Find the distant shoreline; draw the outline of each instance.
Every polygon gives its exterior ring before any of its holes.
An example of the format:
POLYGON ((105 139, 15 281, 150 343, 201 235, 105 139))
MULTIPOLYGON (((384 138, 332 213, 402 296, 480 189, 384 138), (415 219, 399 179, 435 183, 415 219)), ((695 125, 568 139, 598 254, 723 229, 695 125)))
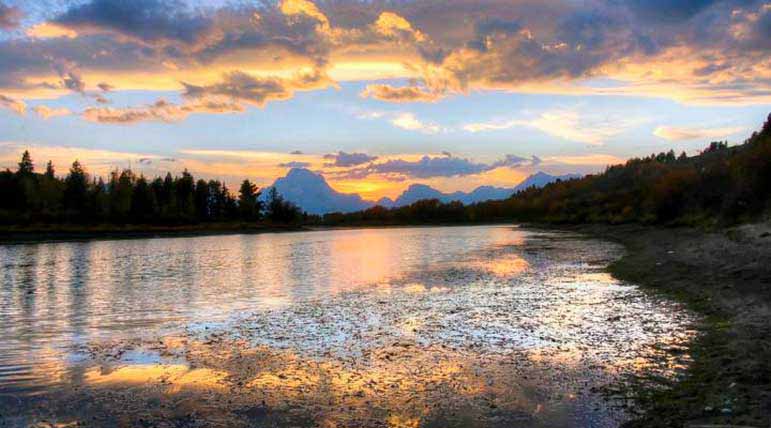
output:
POLYGON ((110 225, 90 226, 80 226, 76 225, 66 226, 57 225, 52 227, 40 226, 0 228, 0 244, 12 244, 58 242, 125 239, 187 237, 240 234, 254 234, 307 231, 312 229, 301 225, 236 224, 215 224, 170 226, 127 225, 123 226, 110 225))
POLYGON ((84 226, 72 225, 68 226, 54 225, 50 227, 46 226, 16 227, 0 228, 0 245, 13 244, 82 241, 101 240, 182 237, 247 234, 324 231, 331 230, 382 229, 399 228, 454 227, 496 225, 517 227, 520 223, 499 221, 497 222, 462 223, 382 224, 384 225, 369 224, 332 226, 305 224, 295 225, 241 224, 213 224, 170 226, 129 225, 121 226, 114 225, 84 226))

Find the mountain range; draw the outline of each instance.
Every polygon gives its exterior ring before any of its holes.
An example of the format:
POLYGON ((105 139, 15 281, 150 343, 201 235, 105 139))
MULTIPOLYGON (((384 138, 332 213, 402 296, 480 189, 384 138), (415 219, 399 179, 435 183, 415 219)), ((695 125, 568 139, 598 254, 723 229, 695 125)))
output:
MULTIPOLYGON (((297 205, 302 209, 310 214, 324 214, 334 212, 353 212, 369 208, 378 205, 388 208, 406 206, 423 199, 437 199, 443 202, 459 201, 464 204, 469 204, 491 200, 504 199, 519 191, 532 187, 542 187, 559 179, 564 180, 581 177, 576 174, 556 176, 541 172, 531 175, 512 188, 507 188, 488 186, 481 186, 470 192, 462 192, 444 193, 424 184, 412 184, 398 197, 394 200, 386 197, 374 202, 363 199, 360 195, 341 193, 332 188, 321 175, 304 168, 292 168, 285 177, 278 178, 271 187, 275 187, 278 193, 287 200, 297 205)), ((267 197, 269 188, 262 193, 262 199, 267 197)))

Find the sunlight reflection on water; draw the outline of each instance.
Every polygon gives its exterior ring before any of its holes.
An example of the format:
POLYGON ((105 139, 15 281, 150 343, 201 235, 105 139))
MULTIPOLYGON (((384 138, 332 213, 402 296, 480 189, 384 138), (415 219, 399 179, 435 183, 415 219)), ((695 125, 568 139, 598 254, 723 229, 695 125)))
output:
POLYGON ((208 405, 195 407, 205 421, 222 420, 228 426, 243 422, 242 408, 261 415, 263 411, 250 408, 256 402, 271 410, 272 425, 302 425, 303 418, 331 426, 424 426, 467 418, 485 426, 520 424, 527 426, 613 426, 622 416, 587 391, 624 373, 657 369, 669 374, 683 362, 663 361, 655 355, 654 345, 680 346, 690 338, 690 316, 674 303, 651 297, 610 277, 602 269, 620 253, 618 246, 558 233, 533 232, 504 226, 475 227, 344 230, 298 233, 0 246, 3 284, 0 293, 0 397, 46 394, 62 386, 67 400, 101 403, 100 414, 116 412, 107 399, 118 388, 131 388, 136 413, 152 419, 152 411, 141 407, 151 397, 176 404, 159 408, 155 417, 165 419, 181 398, 205 390, 208 405), (67 389, 68 385, 83 386, 90 393, 67 389))

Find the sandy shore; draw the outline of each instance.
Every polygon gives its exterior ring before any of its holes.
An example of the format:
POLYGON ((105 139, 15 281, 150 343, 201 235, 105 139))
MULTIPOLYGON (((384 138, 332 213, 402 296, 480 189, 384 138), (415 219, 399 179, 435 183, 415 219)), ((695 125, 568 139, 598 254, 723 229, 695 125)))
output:
POLYGON ((694 360, 682 379, 673 384, 652 379, 641 379, 628 385, 624 393, 636 397, 640 418, 626 425, 632 427, 673 426, 717 426, 721 424, 767 427, 771 424, 771 281, 771 223, 748 225, 712 232, 681 228, 668 229, 633 226, 581 226, 568 229, 622 243, 627 249, 627 254, 608 268, 617 278, 634 282, 653 290, 671 295, 705 316, 700 328, 701 334, 692 344, 689 352, 694 360))

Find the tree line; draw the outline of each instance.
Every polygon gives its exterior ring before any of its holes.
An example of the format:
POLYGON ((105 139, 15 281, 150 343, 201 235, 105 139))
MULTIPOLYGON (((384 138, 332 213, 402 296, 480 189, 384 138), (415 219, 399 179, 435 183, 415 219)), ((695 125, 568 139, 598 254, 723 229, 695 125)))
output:
POLYGON ((43 173, 38 173, 30 153, 25 150, 15 172, 8 169, 0 173, 0 224, 13 225, 38 224, 133 224, 174 225, 221 222, 251 222, 298 223, 303 221, 303 214, 299 208, 284 199, 271 187, 264 202, 259 188, 247 179, 242 182, 237 195, 233 195, 225 184, 217 180, 195 179, 186 169, 179 177, 168 174, 150 180, 128 169, 112 171, 106 179, 90 176, 78 160, 74 161, 64 177, 57 176, 52 161, 48 162, 43 173))
POLYGON ((465 206, 459 202, 443 203, 437 200, 422 200, 408 206, 389 209, 378 206, 360 212, 327 214, 322 217, 306 215, 296 206, 285 200, 272 187, 264 203, 260 189, 248 180, 242 182, 237 195, 233 195, 224 183, 216 180, 197 180, 186 170, 179 176, 168 175, 150 180, 128 169, 112 171, 106 182, 100 177, 90 177, 78 161, 74 162, 65 177, 58 177, 50 160, 43 173, 37 173, 30 153, 25 151, 15 172, 8 169, 0 173, 0 224, 151 224, 168 225, 222 222, 267 222, 337 226, 464 223, 519 221, 566 223, 628 223, 702 225, 731 224, 768 216, 771 206, 771 114, 763 127, 742 144, 730 147, 726 142, 713 142, 698 155, 676 154, 672 151, 631 159, 624 164, 609 166, 601 173, 521 191, 504 200, 490 201, 465 206))
POLYGON ((771 114, 764 125, 741 145, 731 147, 725 142, 713 142, 698 155, 689 156, 671 151, 628 160, 625 164, 610 166, 602 173, 553 183, 541 188, 532 188, 521 191, 504 200, 490 201, 464 206, 456 202, 442 203, 437 200, 426 200, 404 207, 389 209, 379 207, 348 214, 337 213, 325 215, 320 223, 327 225, 462 223, 512 221, 566 223, 606 223, 677 224, 694 226, 732 224, 766 217, 771 209, 771 114))

